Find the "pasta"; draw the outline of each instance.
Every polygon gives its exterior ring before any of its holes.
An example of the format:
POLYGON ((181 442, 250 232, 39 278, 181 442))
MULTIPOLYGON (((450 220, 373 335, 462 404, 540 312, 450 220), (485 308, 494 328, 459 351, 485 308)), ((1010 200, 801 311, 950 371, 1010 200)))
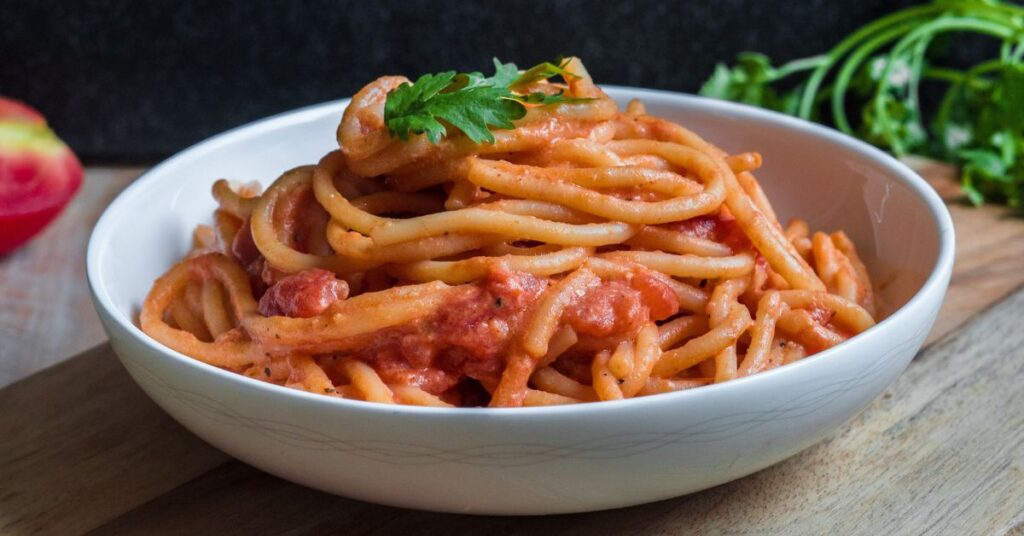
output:
POLYGON ((443 407, 464 406, 518 407, 618 400, 700 387, 762 372, 825 350, 873 326, 877 306, 868 271, 844 232, 813 232, 799 219, 782 226, 754 175, 763 163, 756 152, 729 155, 680 125, 648 114, 639 101, 622 110, 593 83, 579 59, 571 59, 565 82, 535 81, 530 90, 575 97, 555 105, 531 104, 514 128, 493 130, 494 143, 475 143, 457 132, 435 142, 420 134, 405 140, 390 137, 383 117, 384 99, 407 79, 384 76, 361 90, 344 113, 338 131, 339 147, 315 164, 289 170, 265 189, 216 180, 212 193, 218 204, 211 226, 197 228, 191 253, 155 282, 140 311, 141 329, 165 346, 208 364, 261 380, 323 395, 375 402, 443 407))

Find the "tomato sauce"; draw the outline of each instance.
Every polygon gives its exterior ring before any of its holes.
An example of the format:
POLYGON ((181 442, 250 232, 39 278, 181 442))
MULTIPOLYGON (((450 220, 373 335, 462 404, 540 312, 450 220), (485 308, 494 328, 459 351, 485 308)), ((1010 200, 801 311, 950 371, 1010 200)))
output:
MULTIPOLYGON (((352 355, 372 366, 386 383, 412 385, 449 400, 465 404, 467 399, 480 400, 479 385, 495 386, 500 379, 511 347, 541 293, 549 286, 551 280, 497 266, 491 269, 484 279, 471 285, 432 315, 412 323, 384 329, 369 335, 352 355)), ((666 318, 678 312, 679 303, 674 291, 655 276, 641 270, 627 279, 605 281, 573 299, 565 309, 562 321, 577 331, 580 341, 575 350, 581 363, 573 375, 584 377, 589 384, 589 361, 594 352, 634 336, 645 323, 666 318)), ((260 314, 300 317, 321 314, 335 301, 347 297, 348 287, 330 271, 312 269, 284 277, 269 288, 260 300, 260 314)))
POLYGON ((724 243, 730 247, 734 252, 750 248, 750 242, 739 226, 735 218, 729 214, 721 213, 699 216, 682 221, 663 225, 662 227, 680 232, 692 237, 724 243))
MULTIPOLYGON (((372 365, 386 382, 414 385, 434 394, 440 394, 464 388, 466 378, 492 387, 500 380, 514 336, 519 332, 537 298, 550 285, 547 279, 495 267, 466 293, 428 318, 412 324, 382 330, 356 352, 355 357, 372 365)), ((629 281, 609 281, 595 287, 570 302, 562 320, 576 330, 584 347, 590 341, 613 339, 620 340, 634 335, 646 321, 670 316, 678 310, 678 300, 672 290, 649 274, 638 274, 629 281)))
POLYGON ((496 268, 489 271, 485 279, 471 287, 469 291, 443 307, 432 316, 411 324, 382 330, 374 335, 371 341, 356 352, 355 356, 373 366, 385 381, 413 385, 435 394, 443 393, 467 377, 484 383, 495 384, 500 378, 512 338, 522 323, 529 307, 547 286, 548 280, 528 274, 496 268))
POLYGON ((268 289, 259 300, 259 313, 266 316, 312 317, 322 313, 335 302, 347 298, 349 289, 347 283, 336 278, 334 273, 326 270, 314 268, 284 277, 268 289))

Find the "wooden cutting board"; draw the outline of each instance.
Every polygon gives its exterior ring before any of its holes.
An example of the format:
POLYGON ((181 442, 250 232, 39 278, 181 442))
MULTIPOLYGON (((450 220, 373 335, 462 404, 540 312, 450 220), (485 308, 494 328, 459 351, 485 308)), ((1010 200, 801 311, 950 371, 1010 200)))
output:
POLYGON ((1024 534, 1024 289, 1024 221, 999 208, 971 209, 952 201, 950 207, 957 227, 957 262, 948 298, 927 347, 887 392, 849 424, 815 447, 755 475, 697 494, 643 506, 598 513, 536 518, 478 517, 433 514, 377 506, 313 491, 281 480, 230 459, 180 427, 153 404, 132 382, 105 343, 0 390, 0 534, 322 534, 522 534, 545 533, 588 534, 712 533, 717 534, 1024 534))

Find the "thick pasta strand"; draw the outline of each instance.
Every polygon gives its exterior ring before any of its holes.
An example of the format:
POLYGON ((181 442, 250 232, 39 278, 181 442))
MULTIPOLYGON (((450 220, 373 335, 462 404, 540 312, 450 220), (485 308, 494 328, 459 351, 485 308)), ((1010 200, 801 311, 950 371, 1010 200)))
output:
POLYGON ((531 377, 531 381, 536 388, 563 396, 583 401, 590 401, 595 400, 597 396, 592 387, 580 383, 572 379, 567 377, 551 367, 545 367, 535 371, 531 377))
MULTIPOLYGON (((748 288, 749 282, 746 278, 726 280, 716 287, 708 304, 709 323, 712 330, 727 319, 730 310, 738 308, 746 308, 737 301, 740 295, 748 288)), ((714 355, 715 383, 731 380, 736 377, 738 359, 737 355, 736 340, 731 343, 714 355)))
POLYGON ((518 407, 524 404, 528 391, 527 385, 536 365, 536 360, 524 352, 520 351, 513 351, 508 357, 507 363, 497 387, 492 394, 490 406, 495 407, 518 407))
POLYGON ((582 294, 590 287, 600 284, 600 278, 590 270, 586 268, 581 268, 560 281, 550 289, 545 294, 532 312, 533 317, 528 323, 523 338, 522 345, 526 353, 538 359, 545 355, 548 350, 549 342, 557 329, 563 313, 573 298, 582 294))
POLYGON ((759 301, 755 321, 751 329, 751 342, 738 371, 739 376, 746 376, 754 373, 765 367, 768 363, 775 331, 775 323, 783 311, 783 303, 777 292, 773 291, 768 293, 759 301))
MULTIPOLYGON (((619 400, 625 397, 617 380, 608 368, 608 364, 612 354, 607 350, 603 350, 596 355, 593 359, 591 367, 593 387, 600 400, 604 401, 611 400, 619 400)), ((616 349, 616 352, 623 351, 628 351, 616 349)), ((620 346, 620 348, 627 348, 627 346, 620 346)))
POLYGON ((408 281, 443 281, 450 284, 465 283, 483 278, 490 267, 496 262, 503 264, 507 269, 544 276, 550 276, 571 271, 584 263, 592 251, 588 248, 575 247, 545 254, 520 256, 512 255, 497 257, 488 256, 476 257, 455 261, 421 261, 392 266, 390 270, 394 275, 408 281))
POLYGON ((702 334, 707 331, 709 327, 706 316, 701 315, 691 315, 687 316, 682 316, 664 324, 659 327, 658 342, 659 346, 664 350, 670 348, 683 340, 702 334))
POLYGON ((720 324, 701 335, 691 339, 682 346, 676 349, 665 351, 655 366, 653 375, 663 377, 671 377, 714 356, 735 342, 749 326, 751 319, 749 311, 744 306, 737 306, 732 308, 720 324))
POLYGON ((166 274, 156 281, 145 301, 140 316, 140 323, 143 330, 158 341, 177 351, 216 366, 237 370, 249 365, 264 354, 263 350, 246 337, 226 338, 212 342, 204 342, 185 326, 173 327, 164 321, 164 311, 183 305, 182 298, 186 288, 194 279, 216 278, 225 286, 234 318, 245 318, 254 314, 257 306, 250 289, 247 276, 243 270, 225 257, 217 254, 211 254, 186 260, 176 265, 166 274))
POLYGON ((650 322, 640 330, 635 341, 635 347, 632 352, 634 359, 632 366, 619 387, 624 397, 632 397, 642 390, 650 377, 654 367, 661 355, 661 349, 658 343, 659 334, 657 326, 650 322))
POLYGON ((202 285, 202 309, 207 328, 211 335, 214 339, 233 328, 233 324, 229 310, 225 307, 223 291, 220 283, 215 280, 205 280, 202 285))
POLYGON ((539 391, 532 389, 528 389, 524 398, 523 406, 540 406, 563 405, 580 403, 581 400, 544 391, 539 391))
POLYGON ((628 245, 639 248, 683 255, 687 254, 706 257, 724 257, 733 254, 732 249, 727 245, 707 239, 697 237, 683 233, 654 226, 645 226, 628 241, 628 245))
POLYGON ((391 390, 381 379, 373 368, 359 361, 349 359, 343 362, 342 368, 354 387, 361 395, 365 401, 391 404, 395 403, 394 396, 391 390))
MULTIPOLYGON (((541 176, 533 169, 506 163, 478 160, 473 161, 470 167, 469 180, 480 186, 502 194, 554 202, 586 213, 616 221, 637 224, 652 224, 674 222, 705 214, 715 209, 722 200, 709 193, 696 193, 691 196, 675 196, 664 200, 652 201, 637 201, 625 200, 610 194, 605 194, 577 184, 571 181, 554 180, 541 176)), ((580 169, 573 172, 584 172, 587 177, 600 177, 610 171, 628 171, 629 168, 614 168, 580 169)), ((658 183, 648 180, 642 184, 651 185, 658 183)))
POLYGON ((394 396, 397 401, 403 404, 414 405, 438 407, 453 407, 453 405, 444 401, 444 400, 417 387, 404 384, 393 384, 387 386, 394 396))
POLYGON ((334 385, 323 369, 309 355, 294 355, 287 358, 287 362, 290 370, 288 378, 285 384, 286 386, 311 392, 325 394, 332 394, 337 393, 334 385))

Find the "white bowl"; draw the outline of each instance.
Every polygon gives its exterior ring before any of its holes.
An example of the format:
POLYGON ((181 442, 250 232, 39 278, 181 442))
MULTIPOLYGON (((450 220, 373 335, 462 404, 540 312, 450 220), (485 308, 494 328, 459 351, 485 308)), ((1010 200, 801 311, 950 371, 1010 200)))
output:
POLYGON ((145 335, 136 325, 138 310, 152 282, 186 252, 194 225, 209 221, 215 205, 208 190, 219 176, 267 183, 287 168, 313 162, 335 146, 335 130, 347 101, 331 102, 272 117, 211 138, 161 163, 124 191, 106 210, 92 234, 88 251, 88 277, 97 309, 114 348, 128 372, 159 406, 201 438, 243 461, 288 480, 357 499, 417 509, 488 514, 550 514, 614 508, 659 500, 708 488, 766 468, 818 442, 857 413, 903 371, 928 334, 943 299, 951 271, 954 248, 953 224, 943 203, 922 179, 885 153, 827 128, 751 107, 672 93, 613 87, 608 92, 621 103, 640 97, 652 114, 678 121, 729 151, 755 150, 764 154, 765 166, 758 175, 781 218, 804 217, 814 229, 845 230, 859 247, 892 313, 872 329, 814 357, 752 377, 681 392, 617 402, 507 410, 478 408, 446 409, 382 405, 330 398, 264 383, 206 365, 168 349, 145 335))

